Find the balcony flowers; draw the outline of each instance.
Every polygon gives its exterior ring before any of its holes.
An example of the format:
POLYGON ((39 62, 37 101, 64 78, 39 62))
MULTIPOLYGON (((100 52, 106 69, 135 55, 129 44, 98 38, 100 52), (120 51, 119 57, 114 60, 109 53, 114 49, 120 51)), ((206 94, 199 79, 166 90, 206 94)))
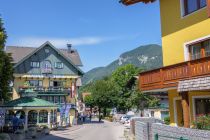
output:
POLYGON ((199 129, 206 130, 210 130, 210 115, 209 115, 200 114, 196 116, 196 121, 194 121, 193 126, 194 124, 194 128, 199 129))

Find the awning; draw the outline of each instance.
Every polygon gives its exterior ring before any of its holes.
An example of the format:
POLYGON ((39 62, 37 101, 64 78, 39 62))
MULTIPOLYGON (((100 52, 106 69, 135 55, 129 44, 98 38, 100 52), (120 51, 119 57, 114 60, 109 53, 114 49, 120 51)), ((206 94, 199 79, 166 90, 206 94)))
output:
POLYGON ((22 97, 17 99, 16 99, 8 102, 1 106, 1 107, 19 109, 35 108, 57 108, 57 105, 45 100, 33 97, 22 97))
POLYGON ((192 91, 205 90, 209 90, 210 88, 210 77, 202 77, 204 78, 199 78, 187 80, 179 81, 178 86, 178 92, 192 91))

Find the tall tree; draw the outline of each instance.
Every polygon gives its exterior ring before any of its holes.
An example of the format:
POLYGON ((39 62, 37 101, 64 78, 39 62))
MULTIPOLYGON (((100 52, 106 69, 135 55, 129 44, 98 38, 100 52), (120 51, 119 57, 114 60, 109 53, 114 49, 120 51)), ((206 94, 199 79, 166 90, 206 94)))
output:
MULTIPOLYGON (((118 110, 125 112, 129 110, 133 105, 133 101, 131 97, 131 96, 133 92, 132 87, 128 86, 129 81, 135 76, 137 76, 140 70, 138 68, 131 64, 127 64, 127 65, 120 67, 113 72, 112 75, 112 81, 117 84, 118 90, 118 102, 117 106, 118 110)), ((131 86, 135 86, 135 83, 134 85, 131 86)))
POLYGON ((116 92, 117 90, 115 86, 114 87, 112 82, 108 80, 109 81, 103 80, 99 80, 95 82, 93 86, 91 91, 93 99, 95 103, 98 107, 99 111, 99 122, 101 119, 101 114, 100 116, 101 112, 101 111, 103 107, 104 112, 103 112, 105 116, 106 114, 106 109, 109 108, 114 107, 116 103, 117 98, 116 93, 118 92, 116 92))
POLYGON ((89 95, 85 97, 84 100, 85 106, 90 108, 90 114, 91 112, 90 117, 90 122, 92 117, 92 115, 91 117, 92 113, 92 109, 95 105, 94 99, 93 99, 92 95, 89 95))
POLYGON ((10 84, 13 78, 13 70, 12 59, 11 54, 8 54, 4 51, 6 42, 7 36, 5 29, 3 26, 3 22, 1 17, 0 20, 0 98, 1 102, 2 100, 6 101, 10 100, 9 92, 10 88, 10 84))

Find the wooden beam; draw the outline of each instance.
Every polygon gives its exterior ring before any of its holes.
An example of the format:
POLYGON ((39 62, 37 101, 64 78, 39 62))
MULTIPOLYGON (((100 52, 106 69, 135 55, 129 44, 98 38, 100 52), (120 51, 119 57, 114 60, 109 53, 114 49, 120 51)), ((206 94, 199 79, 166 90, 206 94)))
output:
POLYGON ((208 16, 210 19, 210 0, 207 0, 207 10, 208 16))
POLYGON ((190 116, 189 107, 189 103, 188 92, 184 92, 180 93, 180 94, 182 98, 182 103, 183 115, 184 127, 189 128, 190 126, 190 116))

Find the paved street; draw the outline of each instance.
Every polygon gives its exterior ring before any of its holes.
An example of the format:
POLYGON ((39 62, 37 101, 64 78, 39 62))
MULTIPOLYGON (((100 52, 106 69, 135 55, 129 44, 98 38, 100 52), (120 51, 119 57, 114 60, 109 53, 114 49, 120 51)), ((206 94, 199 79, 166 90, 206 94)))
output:
POLYGON ((109 122, 105 121, 104 123, 99 123, 96 121, 92 122, 94 123, 86 124, 82 125, 82 127, 74 130, 67 130, 53 131, 52 130, 51 135, 43 137, 41 140, 124 140, 123 135, 124 126, 120 124, 116 123, 109 122))

